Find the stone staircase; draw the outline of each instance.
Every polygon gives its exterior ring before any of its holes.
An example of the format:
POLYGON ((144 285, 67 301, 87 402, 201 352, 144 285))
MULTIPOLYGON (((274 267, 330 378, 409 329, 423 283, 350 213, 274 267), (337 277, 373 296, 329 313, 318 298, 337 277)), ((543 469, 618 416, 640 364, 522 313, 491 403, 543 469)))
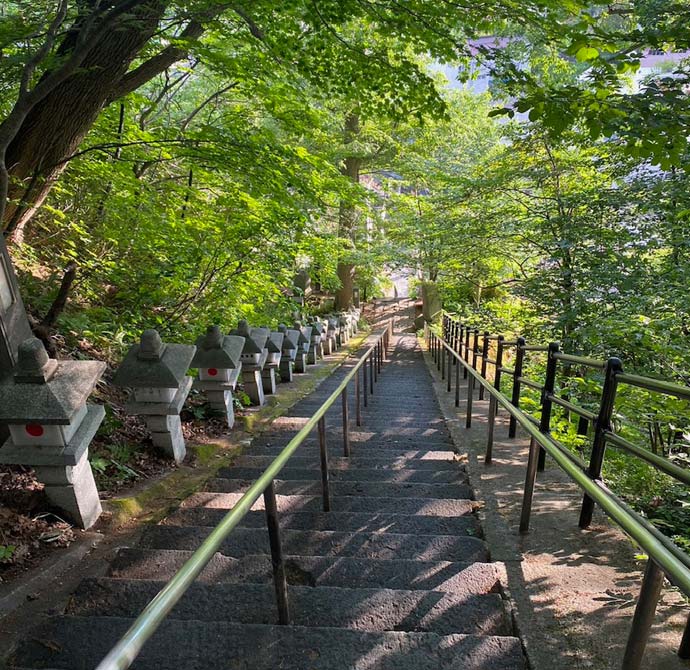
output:
MULTIPOLYGON (((327 417, 332 512, 322 512, 318 447, 315 433, 298 451, 276 482, 282 544, 287 563, 292 626, 278 626, 268 537, 261 499, 236 529, 132 665, 143 670, 207 670, 214 667, 236 670, 338 670, 422 670, 426 669, 519 670, 527 667, 502 594, 503 566, 492 562, 474 511, 476 506, 463 464, 454 453, 451 440, 432 391, 430 378, 413 335, 396 336, 393 357, 384 367, 359 429, 351 428, 351 458, 343 458, 340 406, 337 402, 327 417)), ((73 595, 65 612, 42 621, 14 653, 14 668, 93 669, 137 616, 291 437, 343 378, 350 366, 345 365, 254 444, 202 492, 192 496, 162 524, 147 528, 137 546, 120 550, 105 577, 85 579, 73 595)))

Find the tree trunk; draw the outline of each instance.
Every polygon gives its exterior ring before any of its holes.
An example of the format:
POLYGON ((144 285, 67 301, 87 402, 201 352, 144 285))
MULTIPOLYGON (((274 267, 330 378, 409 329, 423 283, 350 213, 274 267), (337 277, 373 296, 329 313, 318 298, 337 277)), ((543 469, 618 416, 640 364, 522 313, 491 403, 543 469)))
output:
MULTIPOLYGON (((341 283, 341 288, 336 292, 335 301, 335 309, 344 310, 349 309, 353 303, 353 291, 355 268, 353 264, 342 257, 338 262, 337 273, 341 283)), ((351 243, 350 248, 354 248, 354 233, 357 220, 357 211, 355 206, 346 202, 341 202, 339 213, 339 234, 341 238, 348 239, 351 243)), ((349 156, 344 159, 340 172, 357 184, 360 180, 361 158, 357 156, 349 156)), ((355 114, 349 114, 345 120, 344 137, 345 145, 354 142, 359 134, 360 130, 359 116, 355 114)))
MULTIPOLYGON (((123 16, 97 47, 90 51, 77 71, 49 93, 30 111, 7 150, 6 161, 10 177, 9 197, 3 223, 4 232, 20 242, 26 223, 42 203, 66 165, 66 161, 77 149, 105 105, 111 101, 130 65, 154 34, 165 9, 165 0, 149 0, 138 5, 130 14, 123 16)), ((79 33, 79 26, 75 26, 65 37, 58 51, 58 56, 66 56, 75 46, 79 33)))

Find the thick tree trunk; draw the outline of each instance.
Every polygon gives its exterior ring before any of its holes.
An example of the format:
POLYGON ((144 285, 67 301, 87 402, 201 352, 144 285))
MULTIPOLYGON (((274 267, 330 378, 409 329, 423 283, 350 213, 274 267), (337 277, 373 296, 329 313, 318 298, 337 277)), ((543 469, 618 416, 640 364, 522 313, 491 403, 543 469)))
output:
MULTIPOLYGON (((341 258, 338 263, 337 272, 342 287, 336 292, 335 301, 336 309, 345 310, 350 308, 353 303, 353 293, 355 266, 345 258, 341 258)), ((354 247, 354 233, 357 220, 357 210, 352 204, 342 202, 340 207, 339 214, 339 236, 352 242, 351 247, 354 247)), ((341 173, 356 183, 359 183, 362 159, 357 156, 347 156, 341 167, 341 173)), ((359 117, 355 114, 350 114, 345 120, 344 136, 346 145, 352 142, 357 138, 360 131, 359 117)))
MULTIPOLYGON (((123 17, 97 46, 89 52, 80 68, 44 98, 29 112, 14 140, 8 147, 6 162, 11 180, 8 205, 5 212, 3 227, 6 235, 12 234, 21 237, 24 226, 42 203, 65 166, 67 160, 76 150, 105 105, 111 101, 131 63, 139 54, 156 30, 165 8, 165 0, 147 0, 123 17)), ((65 38, 58 55, 65 56, 73 49, 79 33, 78 25, 65 38)))

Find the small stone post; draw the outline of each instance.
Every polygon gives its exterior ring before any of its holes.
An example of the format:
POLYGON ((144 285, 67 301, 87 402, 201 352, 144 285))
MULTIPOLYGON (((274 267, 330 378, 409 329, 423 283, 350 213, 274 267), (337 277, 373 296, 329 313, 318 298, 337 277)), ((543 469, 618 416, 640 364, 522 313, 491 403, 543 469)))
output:
POLYGON ((165 344, 156 330, 145 330, 139 343, 132 346, 113 378, 113 382, 116 386, 133 388, 132 394, 124 409, 128 414, 141 416, 151 433, 153 443, 179 464, 184 459, 186 452, 179 414, 192 386, 193 379, 186 375, 196 351, 196 345, 165 344))
POLYGON ((245 342, 245 337, 230 335, 223 335, 219 326, 215 325, 207 328, 207 333, 196 341, 196 353, 189 366, 198 368, 199 376, 194 383, 194 387, 205 392, 210 407, 222 413, 226 419, 229 429, 234 426, 234 410, 232 392, 236 385, 242 366, 240 358, 245 342))
POLYGON ((19 345, 17 362, 10 376, 0 385, 0 424, 9 427, 10 436, 0 449, 0 463, 34 466, 38 480, 45 484, 45 492, 49 501, 80 527, 87 529, 95 523, 102 511, 98 493, 88 458, 88 447, 105 415, 103 406, 87 405, 86 401, 105 369, 105 364, 97 361, 57 361, 49 358, 41 341, 30 337, 19 345))

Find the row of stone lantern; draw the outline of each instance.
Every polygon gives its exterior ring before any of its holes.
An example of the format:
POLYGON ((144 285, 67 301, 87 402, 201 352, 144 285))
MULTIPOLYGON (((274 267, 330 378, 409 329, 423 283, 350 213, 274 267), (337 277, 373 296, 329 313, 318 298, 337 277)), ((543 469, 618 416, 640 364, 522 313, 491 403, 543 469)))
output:
MULTIPOLYGON (((276 394, 276 370, 281 382, 291 382, 295 373, 306 373, 308 364, 314 364, 347 342, 356 331, 359 314, 358 310, 323 319, 314 317, 306 325, 296 320, 292 328, 281 324, 275 332, 266 327, 252 328, 244 320, 227 336, 216 326, 210 326, 194 345, 164 343, 156 330, 147 330, 129 351, 113 377, 114 385, 131 389, 124 411, 128 414, 140 416, 150 432, 153 444, 179 463, 186 454, 180 412, 192 386, 205 394, 209 405, 224 416, 230 429, 234 424, 233 393, 240 379, 252 405, 263 406, 267 394, 276 394), (195 380, 187 374, 190 367, 199 370, 195 380)), ((17 363, 12 375, 0 385, 0 424, 9 428, 9 437, 0 448, 0 463, 32 466, 43 485, 49 501, 79 526, 87 529, 97 520, 102 510, 88 455, 88 448, 105 415, 104 407, 86 403, 105 369, 105 364, 97 361, 57 361, 49 358, 41 341, 31 337, 19 346, 17 363)))

